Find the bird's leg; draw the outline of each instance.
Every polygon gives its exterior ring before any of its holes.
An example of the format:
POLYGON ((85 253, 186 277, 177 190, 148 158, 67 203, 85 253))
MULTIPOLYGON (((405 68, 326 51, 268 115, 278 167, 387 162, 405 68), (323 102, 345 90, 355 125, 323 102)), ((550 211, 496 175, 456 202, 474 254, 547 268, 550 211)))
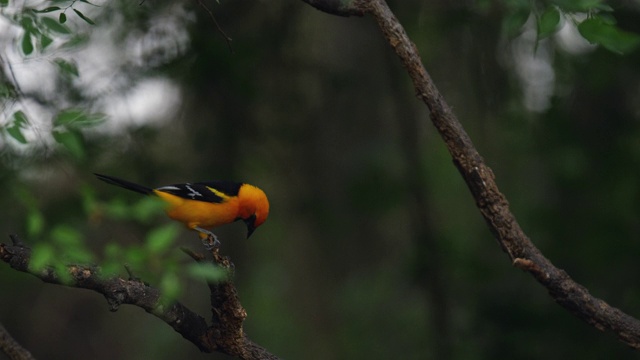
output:
POLYGON ((198 231, 203 234, 207 234, 207 237, 202 239, 202 242, 206 249, 209 251, 220 246, 221 244, 216 235, 210 231, 196 226, 192 228, 198 231))

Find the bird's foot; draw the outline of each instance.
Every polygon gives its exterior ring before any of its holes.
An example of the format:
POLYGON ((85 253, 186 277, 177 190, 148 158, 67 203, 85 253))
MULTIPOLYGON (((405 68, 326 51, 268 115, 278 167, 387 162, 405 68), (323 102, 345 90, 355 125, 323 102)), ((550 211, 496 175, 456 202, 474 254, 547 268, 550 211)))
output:
POLYGON ((207 251, 211 251, 219 248, 221 244, 217 237, 213 234, 209 234, 206 238, 202 239, 202 242, 204 246, 207 251))
POLYGON ((201 235, 203 234, 207 236, 204 238, 202 238, 202 242, 204 246, 207 251, 210 251, 216 248, 219 248, 221 244, 216 235, 210 231, 196 226, 194 229, 195 230, 199 231, 201 235))

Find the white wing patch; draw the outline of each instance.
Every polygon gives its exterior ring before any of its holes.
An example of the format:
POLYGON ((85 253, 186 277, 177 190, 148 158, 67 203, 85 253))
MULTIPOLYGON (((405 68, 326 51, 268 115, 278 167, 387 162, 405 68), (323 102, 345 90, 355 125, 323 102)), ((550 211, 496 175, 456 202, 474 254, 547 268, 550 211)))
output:
POLYGON ((192 187, 190 183, 188 183, 180 186, 172 185, 160 187, 155 190, 163 191, 171 193, 176 193, 184 197, 188 197, 192 199, 201 198, 203 197, 203 194, 199 192, 192 187))
POLYGON ((164 186, 156 189, 157 190, 161 191, 166 190, 180 190, 180 188, 176 186, 164 186))
POLYGON ((203 197, 203 195, 202 194, 191 187, 190 184, 185 184, 185 186, 190 192, 186 195, 192 198, 190 199, 194 199, 197 197, 203 197))
POLYGON ((179 184, 169 185, 157 188, 155 190, 167 193, 186 199, 215 203, 221 203, 227 200, 230 196, 212 187, 198 183, 186 183, 184 184, 179 184))

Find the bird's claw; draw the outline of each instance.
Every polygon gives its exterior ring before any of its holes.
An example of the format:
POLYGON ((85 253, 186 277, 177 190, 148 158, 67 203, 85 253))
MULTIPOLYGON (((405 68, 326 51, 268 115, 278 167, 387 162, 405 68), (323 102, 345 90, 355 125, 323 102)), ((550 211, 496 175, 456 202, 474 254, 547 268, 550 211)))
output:
POLYGON ((217 237, 213 234, 209 234, 206 238, 202 239, 202 242, 204 246, 207 251, 211 251, 220 247, 221 244, 217 237))
POLYGON ((202 238, 202 242, 204 246, 207 251, 210 251, 216 248, 219 248, 221 244, 216 235, 211 232, 211 231, 196 226, 192 228, 198 231, 202 234, 204 234, 208 236, 206 238, 202 238))

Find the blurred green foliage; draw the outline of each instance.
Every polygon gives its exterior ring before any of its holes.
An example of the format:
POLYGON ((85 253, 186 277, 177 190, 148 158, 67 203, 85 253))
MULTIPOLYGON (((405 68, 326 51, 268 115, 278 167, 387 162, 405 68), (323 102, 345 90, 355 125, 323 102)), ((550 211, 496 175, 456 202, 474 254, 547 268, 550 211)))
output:
MULTIPOLYGON (((606 334, 600 333, 558 307, 528 275, 512 268, 484 225, 465 186, 402 69, 370 19, 339 18, 321 13, 300 2, 262 3, 226 2, 211 8, 223 29, 233 37, 231 53, 206 12, 194 3, 46 1, 26 4, 0 0, 4 54, 0 56, 0 184, 5 191, 0 233, 18 233, 34 250, 32 267, 61 269, 67 263, 99 263, 104 275, 137 276, 207 317, 209 296, 205 282, 225 279, 224 270, 191 261, 178 247, 201 248, 197 235, 165 219, 160 202, 96 182, 92 172, 112 174, 151 186, 190 181, 220 179, 246 181, 264 188, 271 201, 271 218, 247 241, 240 223, 216 231, 236 267, 235 280, 247 313, 246 331, 252 339, 284 358, 321 359, 363 358, 372 359, 612 358, 629 359, 637 355, 606 334)), ((425 65, 494 172, 523 228, 543 252, 595 295, 633 315, 640 316, 637 259, 640 252, 640 106, 638 43, 640 9, 634 4, 588 0, 538 1, 484 1, 470 3, 407 1, 389 2, 423 55, 425 65)), ((136 308, 123 307, 113 315, 100 295, 48 285, 0 265, 0 300, 0 320, 34 355, 47 359, 88 358, 208 358, 167 326, 136 308), (83 341, 67 343, 51 333, 83 341)))

